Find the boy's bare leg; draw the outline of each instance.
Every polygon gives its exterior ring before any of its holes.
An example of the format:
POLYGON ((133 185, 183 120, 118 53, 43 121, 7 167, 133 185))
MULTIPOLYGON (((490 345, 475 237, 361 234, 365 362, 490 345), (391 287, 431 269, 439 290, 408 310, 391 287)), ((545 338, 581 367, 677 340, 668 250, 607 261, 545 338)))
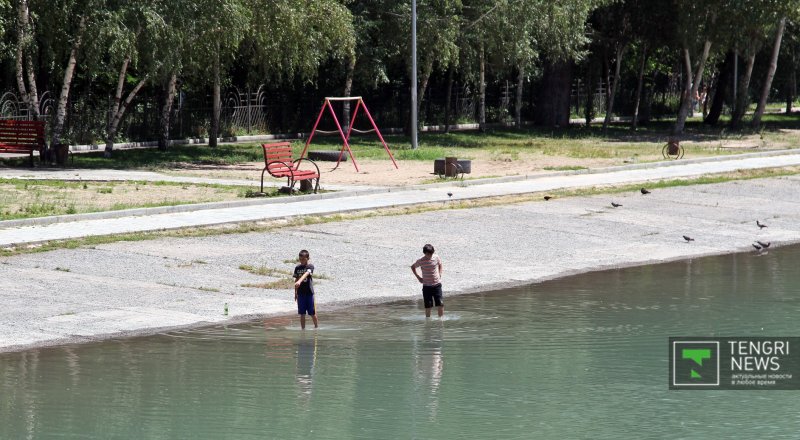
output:
POLYGON ((315 328, 318 328, 318 319, 316 314, 312 315, 311 315, 314 325, 315 328))
POLYGON ((425 315, 426 317, 430 317, 431 315, 431 308, 425 308, 425 315))
POLYGON ((441 317, 443 316, 444 312, 444 306, 439 306, 438 309, 438 316, 441 317))
POLYGON ((300 314, 301 329, 305 329, 306 322, 306 318, 305 314, 301 315, 300 314))

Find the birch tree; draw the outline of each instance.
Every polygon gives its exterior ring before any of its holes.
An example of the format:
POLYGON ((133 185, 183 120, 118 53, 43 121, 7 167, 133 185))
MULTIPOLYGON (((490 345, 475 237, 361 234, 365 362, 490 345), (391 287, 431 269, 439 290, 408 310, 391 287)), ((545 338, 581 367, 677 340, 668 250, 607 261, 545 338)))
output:
POLYGON ((723 12, 718 1, 714 0, 678 0, 677 5, 679 9, 677 32, 684 82, 681 102, 676 121, 673 127, 672 134, 676 136, 683 133, 686 120, 691 112, 695 96, 697 96, 703 77, 706 65, 717 30, 717 22, 719 14, 723 12), (695 57, 695 63, 691 59, 695 57))
POLYGON ((159 69, 161 48, 168 46, 169 42, 164 37, 168 35, 165 31, 167 26, 156 1, 141 0, 136 2, 109 2, 106 9, 98 19, 94 30, 89 32, 93 39, 92 47, 87 49, 87 58, 93 58, 97 66, 102 66, 106 72, 118 71, 116 76, 107 75, 117 80, 112 83, 114 92, 110 99, 105 132, 105 157, 111 157, 114 143, 123 117, 138 93, 159 69))
POLYGON ((213 148, 217 146, 220 130, 221 104, 221 90, 227 68, 249 30, 255 9, 247 0, 176 0, 186 17, 186 35, 189 40, 184 62, 197 76, 212 84, 212 113, 208 136, 209 146, 213 148))
MULTIPOLYGON (((730 126, 735 129, 740 128, 745 114, 750 102, 750 85, 756 57, 770 37, 777 38, 777 30, 779 23, 784 16, 797 8, 797 0, 784 1, 780 0, 761 0, 749 2, 736 2, 731 0, 732 4, 725 15, 727 26, 726 30, 730 38, 730 44, 744 61, 744 69, 740 69, 740 78, 737 78, 738 88, 736 92, 737 98, 732 111, 730 126)), ((780 40, 776 39, 776 44, 780 48, 780 40)))
POLYGON ((752 120, 752 127, 756 129, 760 127, 761 123, 761 119, 765 110, 770 91, 777 67, 779 53, 786 23, 787 18, 784 14, 779 20, 775 30, 775 39, 773 45, 766 79, 762 87, 759 101, 752 120))
MULTIPOLYGON (((15 75, 18 91, 30 114, 35 121, 39 116, 39 99, 36 80, 36 69, 33 59, 35 51, 35 36, 33 24, 30 15, 30 9, 27 0, 17 0, 15 17, 16 21, 15 75)), ((5 7, 9 6, 7 2, 3 2, 5 7)))

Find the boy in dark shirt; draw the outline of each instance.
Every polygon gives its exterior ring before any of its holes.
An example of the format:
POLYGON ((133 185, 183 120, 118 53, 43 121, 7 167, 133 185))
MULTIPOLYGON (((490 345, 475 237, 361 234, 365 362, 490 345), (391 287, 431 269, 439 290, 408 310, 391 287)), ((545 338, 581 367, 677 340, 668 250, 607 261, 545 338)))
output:
POLYGON ((305 329, 306 319, 306 314, 311 315, 315 328, 318 328, 318 319, 315 312, 313 278, 314 265, 309 263, 309 252, 306 250, 301 250, 299 254, 299 264, 295 267, 294 272, 295 285, 294 286, 294 297, 298 307, 298 314, 300 315, 301 329, 305 329))

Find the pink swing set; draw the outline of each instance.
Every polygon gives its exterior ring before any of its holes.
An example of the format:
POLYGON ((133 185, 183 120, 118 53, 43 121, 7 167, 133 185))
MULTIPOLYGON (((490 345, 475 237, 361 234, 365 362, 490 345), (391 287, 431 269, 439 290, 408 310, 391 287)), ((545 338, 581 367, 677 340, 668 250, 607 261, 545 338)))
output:
POLYGON ((349 140, 353 132, 364 133, 375 132, 393 163, 395 168, 399 169, 395 160, 368 109, 362 98, 363 97, 326 97, 320 112, 303 150, 300 156, 301 158, 305 156, 314 136, 317 132, 322 133, 335 133, 336 131, 326 132, 318 129, 319 124, 327 108, 331 115, 343 142, 342 148, 340 150, 336 165, 333 170, 338 168, 343 156, 346 150, 349 155, 357 172, 359 172, 358 165, 351 149, 349 140), (331 103, 339 101, 357 101, 346 134, 341 126, 331 103), (353 127, 357 116, 362 107, 372 126, 372 130, 358 130, 353 127))

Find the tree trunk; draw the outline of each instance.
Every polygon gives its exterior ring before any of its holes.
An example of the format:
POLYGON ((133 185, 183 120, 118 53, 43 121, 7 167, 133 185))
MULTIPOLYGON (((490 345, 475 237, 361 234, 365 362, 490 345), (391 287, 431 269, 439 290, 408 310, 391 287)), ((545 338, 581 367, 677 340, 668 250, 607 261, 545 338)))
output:
POLYGON ((176 93, 177 76, 177 72, 172 72, 167 83, 165 100, 162 107, 160 122, 160 129, 158 145, 158 149, 162 151, 166 151, 169 145, 170 135, 170 120, 172 107, 176 93))
POLYGON ((638 126, 639 112, 644 80, 643 82, 644 73, 647 59, 647 46, 643 44, 642 54, 638 76, 637 87, 635 94, 634 103, 634 109, 632 117, 631 126, 632 130, 636 130, 638 126))
POLYGON ((128 94, 125 100, 121 102, 123 88, 127 70, 131 58, 127 58, 123 63, 120 73, 119 79, 111 114, 110 112, 106 136, 106 144, 104 157, 111 158, 114 143, 120 122, 130 104, 148 79, 147 74, 140 80, 128 94))
POLYGON ((729 51, 726 56, 722 64, 718 69, 720 73, 717 82, 714 92, 712 103, 707 116, 704 120, 704 123, 711 126, 715 126, 718 124, 724 105, 727 100, 729 88, 731 85, 732 72, 735 56, 733 51, 729 51))
POLYGON ((768 70, 767 77, 762 89, 761 96, 752 120, 752 124, 753 128, 758 128, 761 123, 762 116, 765 110, 771 87, 777 67, 778 58, 779 54, 786 21, 786 17, 782 17, 779 22, 775 40, 768 70))
POLYGON ((120 107, 122 99, 122 94, 127 72, 127 69, 130 62, 130 57, 126 57, 123 62, 118 75, 118 81, 114 97, 110 105, 108 116, 106 131, 106 143, 104 155, 105 158, 110 158, 112 153, 114 139, 116 134, 116 127, 114 123, 120 107))
MULTIPOLYGON (((17 6, 17 32, 15 74, 18 89, 21 98, 30 112, 38 117, 38 97, 35 101, 28 91, 24 80, 25 74, 24 62, 27 57, 28 76, 29 78, 36 74, 32 69, 30 57, 26 55, 29 50, 29 41, 33 37, 29 35, 30 25, 29 10, 27 0, 20 0, 17 6)), ((35 80, 33 84, 35 88, 35 80)))
POLYGON ((433 66, 433 60, 431 57, 423 66, 422 71, 420 77, 418 94, 417 107, 417 115, 421 114, 421 109, 424 99, 433 66))
POLYGON ((614 102, 620 79, 620 73, 622 58, 627 45, 619 44, 614 55, 616 56, 613 81, 607 103, 607 110, 603 125, 603 130, 606 131, 611 121, 613 110, 613 106, 614 102))
MULTIPOLYGON (((346 71, 346 76, 343 94, 344 97, 350 97, 352 92, 352 88, 354 76, 354 71, 356 63, 356 59, 355 55, 348 56, 346 71)), ((350 124, 350 101, 343 101, 343 124, 350 124)))
POLYGON ((448 70, 448 75, 446 97, 445 107, 444 122, 445 126, 444 133, 449 133, 451 121, 450 122, 452 99, 452 92, 454 77, 454 67, 451 65, 448 70))
POLYGON ((18 90, 21 98, 27 107, 30 109, 31 105, 24 79, 24 72, 23 61, 24 55, 22 37, 17 43, 16 54, 16 62, 15 66, 16 70, 15 74, 18 90))
POLYGON ((486 129, 486 98, 485 93, 486 89, 485 78, 485 51, 482 43, 480 47, 479 74, 479 130, 484 133, 486 129))
POLYGON ((603 48, 603 70, 601 80, 601 82, 605 81, 605 87, 604 91, 605 95, 605 101, 604 110, 606 110, 608 106, 608 102, 610 97, 611 85, 611 70, 609 65, 608 54, 608 49, 605 45, 603 48))
POLYGON ((55 121, 53 126, 51 147, 55 146, 60 144, 65 122, 66 114, 66 109, 72 80, 76 64, 77 53, 81 46, 82 42, 83 33, 85 29, 85 17, 81 16, 80 21, 79 28, 71 49, 67 65, 65 69, 64 74, 61 92, 57 106, 55 121))
POLYGON ((787 88, 786 99, 786 113, 788 114, 792 113, 793 109, 793 102, 795 98, 797 92, 796 79, 796 74, 795 57, 794 50, 792 50, 791 57, 791 63, 787 88))
MULTIPOLYGON (((649 123, 652 117, 652 104, 654 100, 657 93, 653 88, 649 88, 645 87, 643 93, 643 102, 640 108, 639 117, 640 124, 649 123)), ((652 73, 651 83, 654 84, 656 83, 658 78, 659 73, 657 70, 652 73)))
POLYGON ((215 55, 212 68, 213 82, 213 100, 212 119, 209 134, 209 147, 216 148, 217 146, 219 134, 221 107, 221 90, 220 61, 219 54, 218 51, 215 55))
POLYGON ((586 90, 587 94, 584 114, 586 126, 588 128, 590 127, 595 115, 594 100, 595 95, 596 73, 596 66, 595 62, 590 60, 588 67, 588 71, 586 83, 586 90))
POLYGON ((524 75, 524 69, 521 63, 518 67, 518 72, 515 102, 515 125, 517 129, 522 129, 522 111, 523 97, 524 75))
POLYGON ((146 82, 147 78, 145 77, 140 81, 128 95, 126 99, 120 107, 112 120, 107 132, 105 152, 103 157, 110 158, 112 153, 113 145, 121 119, 124 115, 126 110, 138 92, 146 82))
POLYGON ((737 97, 730 123, 730 128, 735 129, 740 128, 742 119, 749 103, 749 96, 748 91, 754 65, 756 51, 752 49, 752 53, 748 54, 745 67, 744 76, 738 83, 737 97))
POLYGON ((682 93, 681 102, 675 126, 674 126, 672 134, 675 135, 682 133, 684 127, 684 123, 688 115, 691 104, 692 94, 691 96, 692 82, 692 69, 690 55, 688 48, 683 49, 684 61, 684 71, 685 79, 682 93))
POLYGON ((38 90, 36 83, 36 76, 31 55, 28 53, 26 57, 28 88, 29 109, 33 116, 33 120, 38 120, 40 115, 38 90))
POLYGON ((535 114, 535 122, 539 125, 550 127, 568 127, 570 111, 570 96, 572 77, 572 63, 567 61, 546 61, 543 67, 543 72, 535 114))
POLYGON ((20 7, 24 7, 23 13, 24 17, 20 17, 24 22, 26 39, 26 43, 24 48, 28 83, 28 94, 29 110, 33 116, 33 120, 38 120, 40 115, 38 91, 36 81, 36 71, 33 64, 32 53, 32 42, 34 38, 30 18, 29 8, 27 0, 20 0, 20 7))
POLYGON ((706 39, 702 54, 698 64, 696 73, 692 76, 692 68, 688 48, 684 48, 684 60, 687 77, 685 83, 685 87, 683 100, 673 132, 673 135, 677 135, 683 132, 686 120, 693 104, 692 101, 697 94, 702 80, 706 61, 710 52, 711 42, 706 39))

